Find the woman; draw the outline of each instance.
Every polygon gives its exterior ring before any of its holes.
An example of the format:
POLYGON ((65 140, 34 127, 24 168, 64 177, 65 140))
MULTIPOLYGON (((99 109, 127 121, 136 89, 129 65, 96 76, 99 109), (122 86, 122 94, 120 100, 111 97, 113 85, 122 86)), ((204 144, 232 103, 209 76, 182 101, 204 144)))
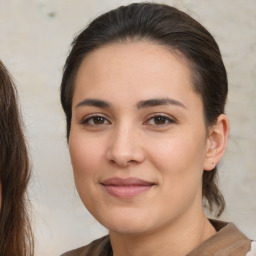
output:
POLYGON ((112 255, 116 256, 133 255, 245 255, 250 251, 251 243, 233 224, 209 219, 205 215, 202 201, 212 212, 215 208, 218 217, 224 210, 225 202, 216 182, 217 165, 224 153, 229 130, 228 120, 224 112, 228 89, 226 72, 218 46, 213 38, 205 28, 186 14, 170 6, 150 3, 140 3, 118 8, 102 15, 96 19, 74 40, 72 49, 66 62, 61 87, 61 100, 67 123, 67 136, 76 186, 82 201, 93 216, 109 230, 109 235, 63 255, 112 255))
POLYGON ((7 70, 0 60, 0 146, 1 144, 0 153, 0 223, 0 256, 29 256, 33 255, 33 239, 28 217, 27 206, 26 208, 27 200, 26 191, 29 179, 30 173, 28 156, 20 119, 16 101, 16 93, 14 85, 7 70))

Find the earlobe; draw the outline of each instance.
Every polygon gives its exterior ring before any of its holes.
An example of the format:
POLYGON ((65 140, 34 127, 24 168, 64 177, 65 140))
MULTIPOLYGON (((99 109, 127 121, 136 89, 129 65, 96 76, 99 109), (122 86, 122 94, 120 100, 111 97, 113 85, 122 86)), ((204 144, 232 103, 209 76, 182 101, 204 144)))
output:
POLYGON ((227 116, 224 114, 222 114, 218 116, 218 118, 216 124, 209 128, 209 132, 207 142, 207 150, 204 165, 204 170, 209 171, 213 170, 220 160, 224 154, 226 148, 228 135, 229 135, 229 124, 227 116))

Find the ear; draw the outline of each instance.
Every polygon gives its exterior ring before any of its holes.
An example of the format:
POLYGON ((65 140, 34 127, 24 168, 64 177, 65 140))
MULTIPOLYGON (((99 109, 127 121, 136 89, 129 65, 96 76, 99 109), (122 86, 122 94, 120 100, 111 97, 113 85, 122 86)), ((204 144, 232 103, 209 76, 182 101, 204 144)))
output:
POLYGON ((224 114, 222 114, 218 116, 216 124, 215 124, 209 128, 207 142, 207 150, 205 158, 204 166, 204 170, 209 171, 213 170, 217 164, 218 164, 224 153, 226 148, 228 135, 229 135, 229 124, 227 116, 224 114))

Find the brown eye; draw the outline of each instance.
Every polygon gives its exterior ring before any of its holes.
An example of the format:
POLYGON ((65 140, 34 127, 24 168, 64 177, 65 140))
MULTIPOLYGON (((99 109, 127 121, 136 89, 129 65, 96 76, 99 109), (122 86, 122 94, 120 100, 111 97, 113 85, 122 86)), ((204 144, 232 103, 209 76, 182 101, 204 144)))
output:
POLYGON ((94 115, 96 116, 91 116, 82 121, 81 124, 85 125, 94 126, 98 126, 102 125, 109 124, 111 123, 104 117, 99 115, 94 115))
POLYGON ((169 124, 175 123, 175 121, 169 117, 161 115, 156 115, 148 119, 146 123, 150 125, 161 126, 165 126, 169 124))
POLYGON ((106 119, 100 116, 95 116, 97 117, 93 117, 92 120, 93 124, 100 125, 100 124, 104 124, 105 120, 106 119))
POLYGON ((168 119, 162 116, 156 116, 158 117, 154 117, 154 123, 157 125, 164 125, 166 122, 167 120, 168 119))

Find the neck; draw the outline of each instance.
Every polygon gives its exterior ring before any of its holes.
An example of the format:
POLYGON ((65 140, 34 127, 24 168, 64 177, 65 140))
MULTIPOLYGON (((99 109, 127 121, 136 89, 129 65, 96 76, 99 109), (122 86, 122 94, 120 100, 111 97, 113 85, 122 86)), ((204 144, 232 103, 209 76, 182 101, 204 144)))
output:
POLYGON ((182 256, 186 255, 204 241, 216 233, 214 228, 209 221, 202 210, 200 214, 194 215, 190 218, 184 217, 174 221, 166 226, 150 232, 141 234, 121 234, 110 231, 110 237, 113 250, 113 256, 139 256, 144 255, 151 256, 165 256, 169 255, 182 256))

